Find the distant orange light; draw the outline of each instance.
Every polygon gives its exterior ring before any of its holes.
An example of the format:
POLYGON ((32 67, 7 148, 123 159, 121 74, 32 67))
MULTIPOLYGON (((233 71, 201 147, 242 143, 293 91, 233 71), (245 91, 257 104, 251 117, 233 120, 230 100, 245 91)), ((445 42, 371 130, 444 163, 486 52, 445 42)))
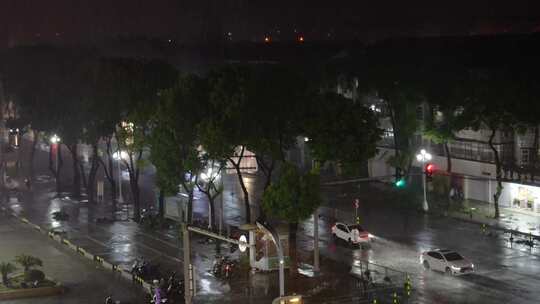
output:
POLYGON ((270 37, 265 37, 264 40, 267 44, 268 43, 270 42, 270 37))
POLYGON ((304 42, 304 38, 305 37, 301 36, 298 38, 299 42, 304 42))

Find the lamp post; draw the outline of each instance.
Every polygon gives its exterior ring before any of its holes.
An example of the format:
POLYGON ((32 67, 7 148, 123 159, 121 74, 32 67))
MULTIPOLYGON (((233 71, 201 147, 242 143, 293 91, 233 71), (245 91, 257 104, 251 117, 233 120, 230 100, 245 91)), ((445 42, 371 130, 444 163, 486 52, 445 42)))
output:
POLYGON ((279 264, 279 292, 281 298, 285 295, 285 279, 284 272, 285 262, 284 258, 283 249, 279 235, 276 230, 274 230, 271 226, 266 223, 262 223, 257 221, 256 224, 259 228, 261 230, 270 235, 271 239, 276 246, 276 250, 278 254, 279 264))
MULTIPOLYGON (((419 154, 416 155, 417 160, 422 163, 422 168, 424 163, 432 159, 432 155, 429 153, 424 149, 422 149, 419 154)), ((426 176, 425 172, 422 172, 423 182, 423 188, 424 198, 423 205, 423 209, 426 213, 429 209, 427 200, 426 187, 426 176)))
POLYGON ((58 179, 58 169, 59 157, 59 153, 58 148, 59 150, 59 144, 61 140, 61 139, 58 135, 54 134, 50 139, 51 144, 55 145, 56 147, 56 160, 55 165, 56 179, 58 179))
POLYGON ((118 188, 119 192, 117 201, 121 204, 125 201, 123 201, 122 188, 122 179, 121 164, 121 160, 125 158, 125 156, 126 152, 122 151, 118 151, 113 154, 113 157, 117 160, 118 184, 118 188))

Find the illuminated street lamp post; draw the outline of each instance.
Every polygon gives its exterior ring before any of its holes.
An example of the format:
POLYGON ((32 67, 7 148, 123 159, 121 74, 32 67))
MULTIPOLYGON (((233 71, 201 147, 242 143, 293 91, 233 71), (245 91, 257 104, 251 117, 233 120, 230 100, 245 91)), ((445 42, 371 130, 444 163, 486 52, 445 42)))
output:
POLYGON ((55 165, 56 179, 58 179, 58 171, 59 157, 59 153, 58 148, 59 150, 59 144, 61 140, 61 138, 55 134, 50 138, 51 145, 52 144, 56 146, 56 160, 55 165))
MULTIPOLYGON (((422 168, 424 167, 423 164, 428 161, 432 160, 432 155, 429 153, 424 149, 422 149, 419 154, 416 155, 417 160, 422 163, 422 168)), ((426 213, 429 209, 427 200, 426 189, 426 175, 423 171, 422 173, 423 179, 423 188, 424 198, 423 205, 423 209, 426 213)))
POLYGON ((124 160, 127 156, 125 151, 118 151, 113 154, 113 158, 117 160, 118 184, 118 200, 117 198, 118 203, 122 204, 124 202, 122 192, 122 181, 121 162, 123 158, 124 160))

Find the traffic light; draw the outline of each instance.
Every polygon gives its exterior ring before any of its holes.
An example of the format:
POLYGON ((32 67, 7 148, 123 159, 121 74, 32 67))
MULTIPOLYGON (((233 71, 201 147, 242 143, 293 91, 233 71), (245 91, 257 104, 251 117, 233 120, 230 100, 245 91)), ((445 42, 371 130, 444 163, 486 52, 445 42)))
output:
POLYGON ((424 173, 425 173, 427 182, 432 180, 433 173, 435 170, 435 165, 431 163, 427 163, 429 164, 426 164, 424 173))
POLYGON ((406 182, 402 175, 401 170, 402 169, 398 168, 396 170, 395 182, 395 186, 398 188, 402 188, 406 186, 406 182))

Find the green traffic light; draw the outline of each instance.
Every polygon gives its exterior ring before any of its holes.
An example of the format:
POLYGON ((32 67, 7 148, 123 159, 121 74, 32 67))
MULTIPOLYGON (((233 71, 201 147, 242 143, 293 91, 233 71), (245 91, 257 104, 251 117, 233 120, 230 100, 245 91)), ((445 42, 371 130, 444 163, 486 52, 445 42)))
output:
POLYGON ((404 179, 402 179, 398 180, 396 183, 395 181, 395 186, 399 188, 400 188, 404 187, 406 183, 404 179))

